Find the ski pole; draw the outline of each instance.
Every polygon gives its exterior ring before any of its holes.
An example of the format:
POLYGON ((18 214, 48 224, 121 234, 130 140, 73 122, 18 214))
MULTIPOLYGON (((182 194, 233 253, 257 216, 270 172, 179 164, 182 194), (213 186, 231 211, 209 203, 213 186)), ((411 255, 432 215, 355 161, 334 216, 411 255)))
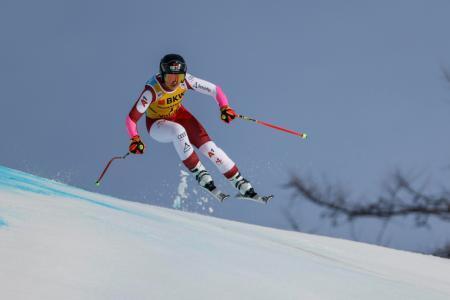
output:
POLYGON ((112 158, 108 163, 105 168, 96 182, 96 185, 99 186, 101 181, 103 177, 106 173, 110 166, 113 161, 117 159, 125 159, 130 153, 131 152, 127 152, 125 155, 121 156, 117 156, 112 158))
POLYGON ((255 123, 269 127, 282 131, 298 136, 303 139, 307 139, 308 135, 306 133, 298 132, 280 127, 266 122, 261 121, 245 116, 238 114, 237 116, 242 119, 245 120, 255 122, 255 123))

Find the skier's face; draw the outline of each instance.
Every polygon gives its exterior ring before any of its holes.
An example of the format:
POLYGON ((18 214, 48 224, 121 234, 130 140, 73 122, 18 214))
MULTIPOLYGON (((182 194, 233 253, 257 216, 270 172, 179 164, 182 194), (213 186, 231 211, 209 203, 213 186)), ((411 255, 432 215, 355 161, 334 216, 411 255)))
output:
POLYGON ((184 79, 185 75, 183 74, 165 74, 164 78, 164 82, 167 87, 171 90, 174 90, 184 79))

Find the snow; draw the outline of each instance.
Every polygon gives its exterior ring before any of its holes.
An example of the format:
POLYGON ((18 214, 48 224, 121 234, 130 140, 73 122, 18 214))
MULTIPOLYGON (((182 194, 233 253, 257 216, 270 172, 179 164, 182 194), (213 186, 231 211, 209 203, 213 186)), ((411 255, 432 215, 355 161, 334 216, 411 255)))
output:
MULTIPOLYGON (((213 214, 214 210, 208 203, 208 198, 204 196, 197 196, 195 201, 189 201, 189 195, 190 197, 188 179, 190 175, 189 173, 183 170, 180 170, 180 182, 179 182, 176 195, 172 202, 172 207, 176 209, 183 210, 203 211, 213 214)), ((194 195, 198 194, 197 190, 193 187, 192 192, 194 195)))
MULTIPOLYGON (((117 199, 83 190, 0 166, 0 299, 260 299, 450 299, 450 260, 349 241, 263 227, 224 220, 207 216, 117 199)), ((198 198, 183 199, 195 202, 198 198)))
POLYGON ((182 200, 187 199, 188 199, 188 195, 187 191, 188 187, 187 178, 189 174, 183 170, 180 170, 180 182, 178 186, 176 198, 173 200, 173 204, 172 207, 178 209, 182 207, 184 201, 182 200))

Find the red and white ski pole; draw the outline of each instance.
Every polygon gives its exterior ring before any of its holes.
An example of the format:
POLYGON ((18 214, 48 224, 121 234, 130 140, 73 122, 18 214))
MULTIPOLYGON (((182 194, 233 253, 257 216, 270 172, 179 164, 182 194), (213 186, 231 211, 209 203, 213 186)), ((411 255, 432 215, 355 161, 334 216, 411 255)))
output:
POLYGON ((292 134, 299 137, 303 139, 307 139, 308 135, 307 134, 303 132, 299 132, 288 129, 275 125, 265 122, 258 120, 245 116, 238 114, 237 113, 237 117, 238 117, 241 119, 254 122, 258 124, 262 125, 282 131, 292 134))
POLYGON ((113 161, 117 159, 125 159, 130 153, 131 152, 127 152, 125 155, 121 156, 117 156, 112 158, 108 163, 104 169, 100 176, 96 182, 96 185, 99 186, 100 184, 100 182, 106 173, 110 166, 113 161))

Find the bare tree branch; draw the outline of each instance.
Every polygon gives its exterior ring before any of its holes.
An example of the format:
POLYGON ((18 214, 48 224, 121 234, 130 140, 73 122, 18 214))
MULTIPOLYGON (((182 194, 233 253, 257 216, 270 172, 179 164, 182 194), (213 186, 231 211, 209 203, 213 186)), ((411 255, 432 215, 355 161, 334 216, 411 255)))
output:
POLYGON ((382 228, 381 228, 376 241, 377 241, 377 244, 381 245, 382 243, 382 239, 383 237, 389 222, 388 218, 387 220, 386 218, 383 223, 382 228))
MULTIPOLYGON (((441 187, 440 193, 428 193, 425 184, 420 187, 413 185, 413 181, 398 171, 390 177, 381 195, 371 202, 363 201, 349 201, 350 196, 339 186, 324 184, 319 185, 313 180, 291 174, 291 179, 284 187, 293 189, 295 198, 300 198, 324 208, 320 217, 330 219, 332 226, 338 226, 343 218, 353 226, 352 221, 362 218, 373 218, 383 221, 382 226, 377 238, 377 244, 381 243, 387 227, 392 218, 412 216, 416 227, 430 228, 430 219, 434 218, 446 222, 450 222, 450 188, 441 187)), ((296 219, 292 209, 292 200, 289 208, 283 211, 286 218, 294 230, 300 230, 300 226, 296 219)), ((450 242, 446 247, 436 250, 435 255, 450 258, 450 242)), ((441 68, 445 81, 450 84, 450 69, 443 66, 441 68)), ((351 233, 355 240, 354 228, 351 226, 351 233)), ((444 166, 444 170, 450 170, 450 166, 444 166)))
POLYGON ((295 189, 295 194, 302 198, 326 209, 320 216, 327 218, 332 222, 333 226, 337 226, 342 217, 350 222, 358 218, 376 218, 388 221, 393 217, 406 216, 414 216, 415 225, 418 227, 429 227, 429 218, 434 217, 444 221, 450 221, 450 197, 448 197, 448 191, 438 195, 432 195, 424 193, 424 188, 418 189, 414 188, 411 182, 403 175, 398 171, 392 177, 390 181, 390 185, 386 187, 383 195, 379 196, 377 200, 371 203, 367 203, 367 201, 356 201, 350 202, 347 200, 348 196, 341 188, 328 185, 320 187, 312 181, 303 179, 294 175, 286 187, 295 189))
POLYGON ((282 213, 292 229, 296 231, 300 231, 300 225, 296 218, 295 218, 291 212, 292 212, 293 203, 292 198, 288 206, 282 209, 282 213))
POLYGON ((432 253, 433 255, 445 258, 449 258, 450 260, 450 243, 447 244, 447 245, 443 247, 436 250, 432 253))

